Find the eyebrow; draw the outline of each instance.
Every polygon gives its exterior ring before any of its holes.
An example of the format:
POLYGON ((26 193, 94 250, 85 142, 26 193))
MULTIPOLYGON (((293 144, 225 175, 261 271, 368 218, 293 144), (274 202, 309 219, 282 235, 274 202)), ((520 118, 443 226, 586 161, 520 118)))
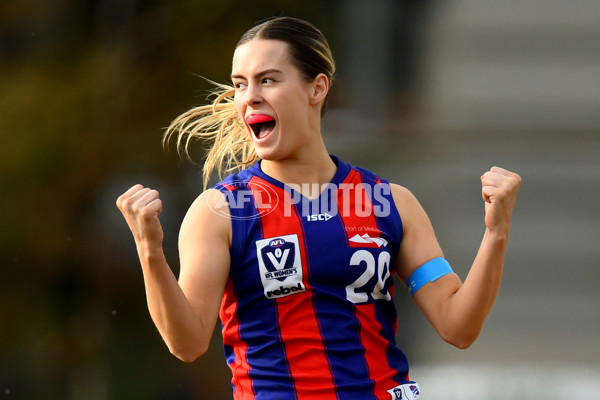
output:
MULTIPOLYGON (((255 75, 256 79, 264 76, 265 75, 276 73, 282 73, 282 71, 277 69, 271 68, 273 69, 268 69, 260 72, 255 75)), ((237 74, 232 74, 230 79, 246 79, 243 75, 237 74)))

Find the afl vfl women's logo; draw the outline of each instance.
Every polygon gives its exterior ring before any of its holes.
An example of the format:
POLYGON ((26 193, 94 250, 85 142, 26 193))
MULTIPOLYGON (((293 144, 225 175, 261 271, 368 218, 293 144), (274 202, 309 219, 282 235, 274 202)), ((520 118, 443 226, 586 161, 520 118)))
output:
POLYGON ((265 297, 269 299, 283 297, 306 290, 302 281, 303 276, 297 235, 286 235, 274 238, 263 239, 256 242, 257 254, 260 277, 263 285, 265 297))

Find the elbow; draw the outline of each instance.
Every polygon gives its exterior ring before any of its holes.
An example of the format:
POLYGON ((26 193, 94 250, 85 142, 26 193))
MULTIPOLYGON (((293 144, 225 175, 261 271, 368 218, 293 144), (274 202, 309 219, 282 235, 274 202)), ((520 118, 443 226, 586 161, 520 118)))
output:
POLYGON ((444 339, 446 342, 450 344, 459 349, 464 350, 469 348, 475 341, 475 339, 466 338, 462 338, 460 339, 456 339, 450 340, 444 339))
POLYGON ((203 355, 205 354, 208 349, 208 346, 204 346, 196 345, 198 346, 177 347, 173 347, 169 346, 169 352, 180 360, 186 363, 191 363, 195 361, 203 355))
POLYGON ((457 332, 449 332, 445 334, 440 335, 444 341, 452 345, 457 348, 462 350, 467 349, 475 342, 478 337, 480 333, 479 329, 475 330, 465 330, 457 332))

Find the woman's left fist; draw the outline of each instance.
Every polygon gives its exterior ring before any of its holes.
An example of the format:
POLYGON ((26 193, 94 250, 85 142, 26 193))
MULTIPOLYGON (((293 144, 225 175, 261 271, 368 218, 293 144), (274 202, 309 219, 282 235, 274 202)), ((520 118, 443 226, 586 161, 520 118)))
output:
POLYGON ((513 210, 516 199, 521 182, 521 177, 517 174, 499 167, 493 167, 481 176, 482 187, 482 196, 485 202, 485 223, 488 230, 508 234, 510 229, 510 223, 513 210))

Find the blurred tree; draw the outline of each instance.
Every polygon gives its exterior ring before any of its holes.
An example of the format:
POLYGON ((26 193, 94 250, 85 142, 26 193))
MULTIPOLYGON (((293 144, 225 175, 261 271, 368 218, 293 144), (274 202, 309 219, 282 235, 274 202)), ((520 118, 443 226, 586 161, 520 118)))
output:
MULTIPOLYGON (((146 311, 142 282, 132 241, 113 201, 137 177, 145 176, 165 185, 173 201, 168 207, 175 209, 173 220, 178 221, 193 198, 200 190, 198 170, 194 170, 191 182, 174 157, 165 157, 159 144, 164 125, 195 102, 203 102, 207 84, 195 74, 219 81, 228 81, 232 50, 241 33, 260 20, 273 15, 293 15, 312 20, 325 29, 332 24, 328 7, 315 0, 300 2, 288 0, 244 2, 228 0, 177 1, 137 0, 60 0, 52 2, 34 0, 0 2, 0 208, 2 215, 0 234, 0 259, 3 269, 0 291, 0 394, 12 394, 18 398, 114 398, 226 398, 232 391, 218 339, 205 360, 186 366, 171 356, 161 342, 146 311)), ((176 265, 176 237, 166 242, 168 254, 176 265)), ((166 226, 169 236, 177 236, 176 222, 166 226)))

